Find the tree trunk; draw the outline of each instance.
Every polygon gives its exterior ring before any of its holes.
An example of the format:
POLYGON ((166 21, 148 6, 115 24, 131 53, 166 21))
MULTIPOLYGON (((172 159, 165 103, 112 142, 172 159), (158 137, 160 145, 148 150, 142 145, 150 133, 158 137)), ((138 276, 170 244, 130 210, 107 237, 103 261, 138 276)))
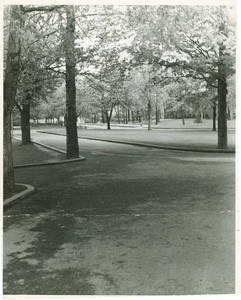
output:
POLYGON ((147 115, 148 119, 148 130, 151 130, 151 102, 149 97, 148 102, 148 108, 147 112, 148 116, 147 115))
POLYGON ((185 125, 185 114, 186 113, 182 112, 182 125, 185 125))
POLYGON ((127 123, 131 121, 130 114, 130 110, 128 108, 127 113, 127 123))
POLYGON ((111 119, 113 110, 113 106, 112 106, 109 115, 107 110, 106 109, 106 114, 107 126, 107 130, 110 130, 111 129, 110 124, 111 119))
POLYGON ((14 185, 15 181, 14 176, 13 162, 12 151, 11 128, 11 113, 15 104, 15 99, 18 83, 18 79, 20 71, 20 62, 21 44, 19 30, 17 30, 23 26, 23 21, 20 6, 16 5, 10 5, 10 17, 9 32, 7 48, 7 53, 4 76, 4 192, 7 193, 14 191, 14 185))
POLYGON ((120 117, 119 104, 116 108, 116 114, 118 123, 120 124, 120 117))
POLYGON ((101 113, 102 121, 103 125, 106 121, 105 116, 105 114, 102 108, 101 113))
POLYGON ((30 122, 30 104, 28 103, 22 105, 22 109, 20 113, 21 115, 21 128, 22 140, 22 144, 30 144, 31 142, 30 122))
POLYGON ((156 119, 155 121, 157 122, 155 122, 157 126, 160 120, 160 110, 158 108, 158 104, 156 100, 156 104, 155 110, 157 111, 155 111, 156 113, 155 115, 156 119))
POLYGON ((230 109, 231 108, 227 107, 227 119, 230 120, 231 120, 231 114, 230 109))
POLYGON ((65 49, 66 71, 66 141, 66 158, 75 158, 79 157, 79 151, 78 140, 77 129, 76 98, 75 73, 75 50, 74 46, 75 40, 75 15, 73 6, 66 6, 66 12, 67 22, 65 40, 65 49))
POLYGON ((15 182, 14 173, 13 163, 12 148, 12 143, 11 122, 11 113, 9 112, 4 112, 4 194, 7 193, 12 192, 14 189, 15 182))
POLYGON ((227 137, 227 121, 226 104, 227 86, 225 77, 218 79, 218 147, 219 149, 223 149, 227 148, 228 144, 227 137))
MULTIPOLYGON (((227 103, 226 99, 227 93, 227 86, 225 70, 224 56, 223 51, 224 53, 225 48, 223 44, 220 44, 219 49, 219 55, 218 76, 218 148, 220 149, 224 149, 228 147, 227 130, 227 103)), ((221 24, 220 28, 220 32, 224 30, 223 29, 224 24, 221 24)))
POLYGON ((213 106, 213 126, 212 131, 216 131, 216 103, 214 103, 213 106))
POLYGON ((107 118, 107 130, 110 130, 111 129, 110 124, 110 120, 111 119, 107 118))
POLYGON ((111 129, 110 124, 111 117, 108 115, 108 111, 106 111, 106 116, 107 126, 107 130, 110 130, 111 129))
POLYGON ((131 115, 132 123, 136 122, 135 121, 135 115, 133 110, 131 110, 131 115))
POLYGON ((200 123, 203 123, 203 109, 201 105, 200 108, 200 123))

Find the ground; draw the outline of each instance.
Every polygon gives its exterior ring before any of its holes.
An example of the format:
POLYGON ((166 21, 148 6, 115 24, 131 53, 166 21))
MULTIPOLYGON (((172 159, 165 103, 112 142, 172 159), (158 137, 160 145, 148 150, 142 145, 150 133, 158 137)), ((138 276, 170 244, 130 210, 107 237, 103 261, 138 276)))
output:
MULTIPOLYGON (((181 120, 164 120, 157 126, 153 126, 153 130, 148 131, 145 124, 142 128, 139 124, 129 124, 125 125, 121 124, 112 124, 111 126, 112 130, 106 130, 106 124, 84 124, 79 126, 78 133, 79 137, 84 136, 95 138, 113 139, 130 142, 138 142, 161 146, 181 147, 198 149, 202 148, 217 149, 218 137, 217 132, 213 132, 211 129, 211 120, 205 120, 205 122, 199 124, 195 123, 193 119, 188 119, 185 126, 182 127, 181 120)), ((235 146, 235 121, 229 121, 228 126, 228 141, 229 149, 234 150, 235 146)), ((41 126, 39 130, 63 134, 67 133, 64 127, 58 127, 54 126, 51 128, 45 128, 45 126, 41 126)))
MULTIPOLYGON (((4 212, 4 294, 102 294, 149 295, 234 293, 235 259, 235 188, 234 154, 200 153, 162 150, 96 141, 79 140, 80 152, 87 160, 69 164, 16 169, 16 182, 32 184, 37 188, 37 192, 4 212)), ((34 139, 62 149, 65 149, 65 137, 34 132, 34 139)))

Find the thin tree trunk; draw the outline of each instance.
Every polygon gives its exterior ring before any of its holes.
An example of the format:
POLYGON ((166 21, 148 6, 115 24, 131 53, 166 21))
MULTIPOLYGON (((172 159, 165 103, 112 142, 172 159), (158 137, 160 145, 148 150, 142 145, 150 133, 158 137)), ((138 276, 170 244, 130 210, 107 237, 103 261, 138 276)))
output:
POLYGON ((160 118, 160 110, 158 108, 158 104, 156 100, 156 105, 155 109, 156 115, 155 113, 156 121, 155 119, 156 123, 155 121, 156 125, 158 125, 160 118))
POLYGON ((227 119, 230 120, 231 120, 231 116, 230 109, 231 108, 227 107, 227 119))
POLYGON ((186 113, 182 112, 182 125, 185 125, 185 114, 186 113))
POLYGON ((200 123, 204 122, 203 121, 203 109, 204 108, 200 107, 200 123))
POLYGON ((119 104, 116 108, 116 114, 118 123, 120 124, 120 117, 119 104))
POLYGON ((79 151, 78 140, 77 129, 76 98, 75 73, 75 50, 74 46, 75 38, 75 17, 74 8, 71 4, 71 6, 66 6, 66 12, 67 22, 65 40, 65 49, 66 71, 66 140, 67 138, 66 145, 66 154, 67 158, 75 158, 79 157, 79 151))
POLYGON ((131 121, 130 114, 130 110, 128 108, 127 113, 127 123, 131 121))
POLYGON ((111 117, 108 115, 108 111, 106 111, 106 116, 107 126, 107 130, 110 130, 111 129, 110 124, 111 117))
POLYGON ((131 115, 132 123, 136 122, 135 121, 135 117, 134 112, 135 111, 131 110, 131 115))
POLYGON ((148 122, 148 130, 151 130, 151 102, 149 96, 148 98, 148 108, 147 112, 148 116, 147 114, 148 122))
POLYGON ((110 113, 108 115, 108 110, 105 111, 106 115, 107 125, 107 129, 110 130, 111 129, 110 124, 111 119, 113 110, 114 109, 114 105, 111 105, 110 113))
POLYGON ((128 124, 128 120, 129 118, 128 113, 128 109, 126 109, 125 114, 125 124, 128 124))
POLYGON ((111 119, 107 118, 107 130, 110 130, 111 129, 110 124, 110 120, 111 119))
POLYGON ((12 150, 11 129, 11 115, 13 108, 15 104, 15 99, 18 83, 18 79, 20 71, 20 60, 21 46, 20 35, 18 29, 23 26, 23 21, 20 6, 16 5, 10 5, 10 17, 9 32, 7 48, 6 66, 4 74, 4 193, 13 192, 15 182, 13 164, 12 150))
POLYGON ((102 108, 101 113, 102 121, 103 125, 106 121, 105 116, 105 114, 102 108))
POLYGON ((213 106, 213 126, 212 131, 216 131, 216 103, 214 103, 213 106))
POLYGON ((22 105, 22 109, 20 113, 21 115, 21 128, 22 140, 22 144, 30 144, 31 142, 30 122, 30 104, 28 103, 22 105))

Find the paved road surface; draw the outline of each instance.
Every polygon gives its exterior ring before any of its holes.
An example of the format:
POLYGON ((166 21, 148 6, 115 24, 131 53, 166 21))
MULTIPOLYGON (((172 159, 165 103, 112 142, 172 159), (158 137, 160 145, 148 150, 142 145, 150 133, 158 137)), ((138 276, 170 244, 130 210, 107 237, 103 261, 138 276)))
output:
MULTIPOLYGON (((37 187, 37 193, 5 211, 4 222, 4 294, 116 294, 134 295, 203 294, 234 293, 234 249, 235 245, 234 158, 233 154, 216 154, 168 151, 95 141, 80 140, 80 154, 87 157, 86 161, 64 165, 37 167, 16 170, 17 182, 29 183, 37 187)), ((65 148, 65 137, 34 133, 34 139, 62 149, 65 148)))

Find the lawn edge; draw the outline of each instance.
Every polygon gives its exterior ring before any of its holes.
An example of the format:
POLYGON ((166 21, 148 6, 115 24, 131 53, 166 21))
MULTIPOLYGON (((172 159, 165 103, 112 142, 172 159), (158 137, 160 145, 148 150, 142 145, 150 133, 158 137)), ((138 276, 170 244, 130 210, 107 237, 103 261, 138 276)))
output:
MULTIPOLYGON (((81 157, 70 159, 66 159, 59 161, 47 162, 39 163, 35 163, 20 165, 15 165, 14 168, 16 169, 21 168, 25 168, 39 166, 55 165, 69 163, 86 160, 86 157, 80 156, 81 157)), ((50 146, 47 145, 42 143, 37 142, 33 140, 32 139, 32 143, 36 144, 50 150, 55 151, 62 154, 66 154, 66 152, 60 149, 50 146)), ((14 137, 15 139, 20 140, 22 139, 15 137, 14 137)))
POLYGON ((5 208, 13 204, 13 202, 15 203, 16 201, 21 200, 25 198, 34 192, 35 192, 35 187, 32 187, 34 186, 28 184, 24 184, 16 183, 16 185, 26 186, 26 189, 8 198, 3 201, 3 207, 5 208))
MULTIPOLYGON (((83 139, 101 141, 115 143, 124 144, 142 147, 154 148, 168 150, 187 151, 192 152, 196 152, 215 153, 235 153, 235 149, 220 149, 204 148, 196 149, 198 148, 180 147, 160 145, 159 145, 144 143, 125 141, 117 140, 113 139, 109 139, 92 137, 84 136, 80 135, 82 136, 78 136, 79 139, 83 139)), ((41 133, 57 135, 62 136, 66 136, 66 134, 49 132, 45 131, 41 131, 37 130, 37 132, 41 133)))

